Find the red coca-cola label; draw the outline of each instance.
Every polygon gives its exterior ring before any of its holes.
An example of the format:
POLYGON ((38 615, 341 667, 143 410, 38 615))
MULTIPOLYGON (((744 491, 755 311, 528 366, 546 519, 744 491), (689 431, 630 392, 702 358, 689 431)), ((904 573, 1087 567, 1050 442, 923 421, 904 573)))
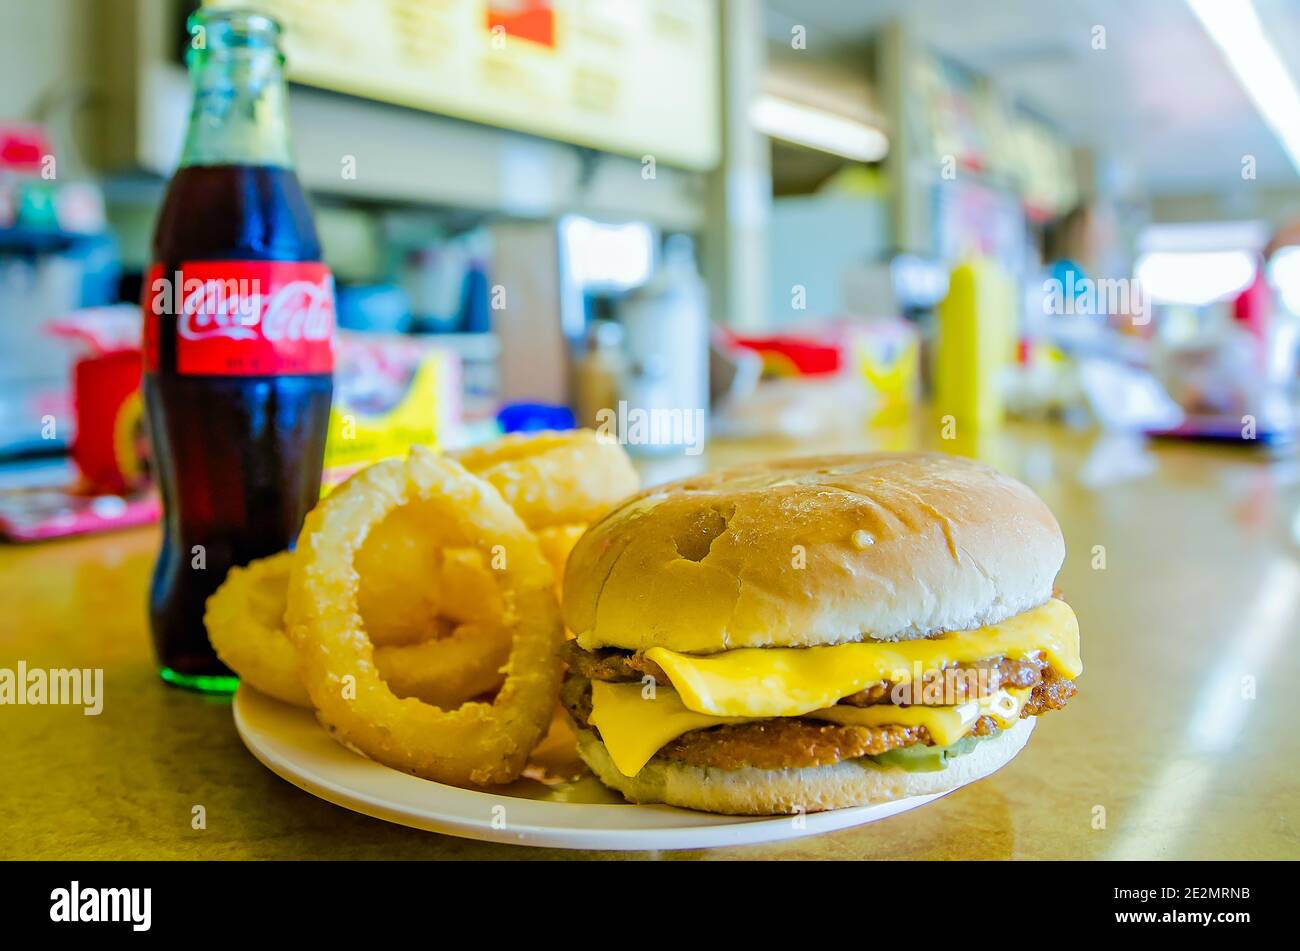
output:
POLYGON ((332 373, 335 314, 333 279, 326 265, 318 262, 250 261, 202 261, 184 263, 169 274, 160 264, 151 268, 143 292, 144 326, 144 367, 149 373, 160 369, 163 337, 175 339, 175 371, 182 375, 279 375, 332 373))

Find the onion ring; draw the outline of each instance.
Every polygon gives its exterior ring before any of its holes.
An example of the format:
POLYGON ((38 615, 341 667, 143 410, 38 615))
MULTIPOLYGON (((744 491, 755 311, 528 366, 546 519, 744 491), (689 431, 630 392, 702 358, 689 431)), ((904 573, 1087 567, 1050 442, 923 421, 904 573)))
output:
POLYGON ((311 708, 311 700, 299 676, 297 650, 285 635, 284 626, 288 580, 293 557, 289 551, 251 562, 245 568, 233 567, 222 584, 207 600, 204 619, 210 641, 219 658, 246 682, 261 692, 290 704, 311 708))
POLYGON ((562 673, 558 650, 564 636, 553 588, 554 576, 525 525, 492 485, 473 476, 455 462, 417 447, 406 460, 387 460, 360 471, 335 490, 308 515, 291 570, 286 618, 290 638, 298 648, 303 679, 321 720, 343 740, 384 765, 448 784, 478 786, 511 781, 521 774, 529 754, 549 726, 562 673), (486 552, 502 551, 508 556, 497 577, 508 612, 504 620, 511 637, 504 684, 491 704, 472 702, 448 712, 413 698, 398 698, 380 676, 357 607, 355 557, 369 531, 395 508, 413 504, 450 526, 464 541, 486 552))
MULTIPOLYGON (((284 619, 292 553, 286 551, 232 570, 207 605, 204 622, 217 655, 248 684, 261 692, 294 705, 311 709, 312 703, 298 671, 297 650, 286 634, 284 619)), ((500 686, 510 639, 499 623, 465 624, 453 629, 451 621, 439 617, 435 636, 424 641, 394 646, 376 646, 375 659, 381 675, 399 696, 413 696, 449 709, 500 686)), ((490 577, 478 582, 494 587, 490 577)))
POLYGON ((452 454, 468 470, 493 484, 532 530, 593 521, 639 488, 639 478, 623 448, 615 441, 600 437, 595 431, 586 429, 567 432, 545 432, 507 435, 491 443, 452 454))
POLYGON ((439 552, 434 540, 421 530, 417 522, 399 510, 375 526, 358 552, 355 563, 359 578, 358 606, 370 639, 376 646, 413 644, 438 634, 439 596, 439 552))
POLYGON ((460 623, 499 621, 506 610, 501 593, 483 553, 477 549, 457 547, 443 550, 440 578, 444 595, 441 610, 446 617, 460 623))
POLYGON ((578 540, 585 532, 587 524, 576 524, 549 527, 537 530, 535 533, 544 556, 550 564, 555 574, 557 582, 557 592, 562 586, 563 578, 568 557, 578 540))
POLYGON ((375 665, 381 677, 397 697, 413 697, 444 709, 454 709, 468 699, 497 689, 503 680, 502 670, 508 658, 511 642, 509 631, 501 623, 464 623, 446 637, 408 646, 378 647, 374 653, 375 665))

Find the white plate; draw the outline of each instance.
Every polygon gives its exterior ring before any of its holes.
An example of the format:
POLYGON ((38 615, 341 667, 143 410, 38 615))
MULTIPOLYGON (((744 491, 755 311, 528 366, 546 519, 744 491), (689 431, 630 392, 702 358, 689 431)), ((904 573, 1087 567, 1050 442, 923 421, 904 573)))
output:
POLYGON ((284 779, 322 799, 369 816, 412 827, 468 838, 522 845, 605 850, 658 850, 732 846, 795 838, 868 823, 924 805, 942 793, 797 817, 742 817, 714 815, 669 807, 626 804, 591 778, 567 787, 579 797, 607 802, 555 801, 566 793, 528 780, 510 786, 504 793, 471 791, 428 781, 388 768, 354 753, 328 737, 311 712, 272 699, 241 686, 233 702, 235 724, 243 742, 262 763, 284 779))

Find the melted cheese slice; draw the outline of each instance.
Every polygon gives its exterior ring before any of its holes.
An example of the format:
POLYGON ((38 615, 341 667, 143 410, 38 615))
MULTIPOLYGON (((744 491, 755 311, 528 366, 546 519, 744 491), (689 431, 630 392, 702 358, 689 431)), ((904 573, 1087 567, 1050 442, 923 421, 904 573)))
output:
MULTIPOLYGON (((615 766, 626 776, 635 776, 664 745, 690 731, 728 724, 751 722, 758 718, 713 716, 689 710, 675 691, 659 688, 649 695, 640 683, 611 683, 596 681, 592 683, 592 712, 588 721, 597 728, 615 766)), ((981 715, 991 714, 1003 728, 1013 724, 1031 691, 1027 690, 1000 690, 988 696, 956 706, 900 706, 880 705, 863 708, 839 706, 808 712, 809 717, 847 725, 880 726, 894 724, 925 727, 936 745, 948 746, 967 734, 981 715)))
POLYGON ((836 704, 837 700, 884 680, 904 684, 950 666, 998 657, 1022 659, 1041 652, 1054 669, 1069 679, 1081 674, 1078 622, 1070 606, 1054 598, 1039 607, 996 624, 969 631, 953 632, 931 639, 896 642, 859 642, 811 648, 746 648, 709 655, 690 655, 654 647, 645 654, 665 671, 686 710, 713 716, 762 718, 801 715, 836 704))
POLYGON ((596 728, 616 767, 626 776, 633 776, 667 743, 685 733, 698 729, 726 724, 749 722, 747 717, 719 717, 695 712, 686 708, 676 691, 661 687, 648 694, 641 683, 614 683, 592 681, 592 710, 588 722, 596 728))
POLYGON ((841 705, 808 713, 808 717, 846 725, 877 726, 896 725, 925 727, 936 746, 949 746, 968 734, 980 716, 991 715, 1002 728, 1013 726, 1032 690, 1010 688, 999 690, 985 697, 971 700, 957 706, 903 706, 877 705, 863 708, 841 705))

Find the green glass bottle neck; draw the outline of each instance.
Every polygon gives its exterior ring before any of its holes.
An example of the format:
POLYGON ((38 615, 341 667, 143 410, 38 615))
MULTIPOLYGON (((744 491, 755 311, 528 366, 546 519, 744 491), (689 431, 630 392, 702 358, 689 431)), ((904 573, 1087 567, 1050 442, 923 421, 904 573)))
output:
POLYGON ((193 91, 193 103, 187 135, 181 159, 180 166, 240 164, 289 168, 293 165, 288 132, 287 97, 280 53, 273 48, 238 48, 191 51, 190 71, 193 91))

